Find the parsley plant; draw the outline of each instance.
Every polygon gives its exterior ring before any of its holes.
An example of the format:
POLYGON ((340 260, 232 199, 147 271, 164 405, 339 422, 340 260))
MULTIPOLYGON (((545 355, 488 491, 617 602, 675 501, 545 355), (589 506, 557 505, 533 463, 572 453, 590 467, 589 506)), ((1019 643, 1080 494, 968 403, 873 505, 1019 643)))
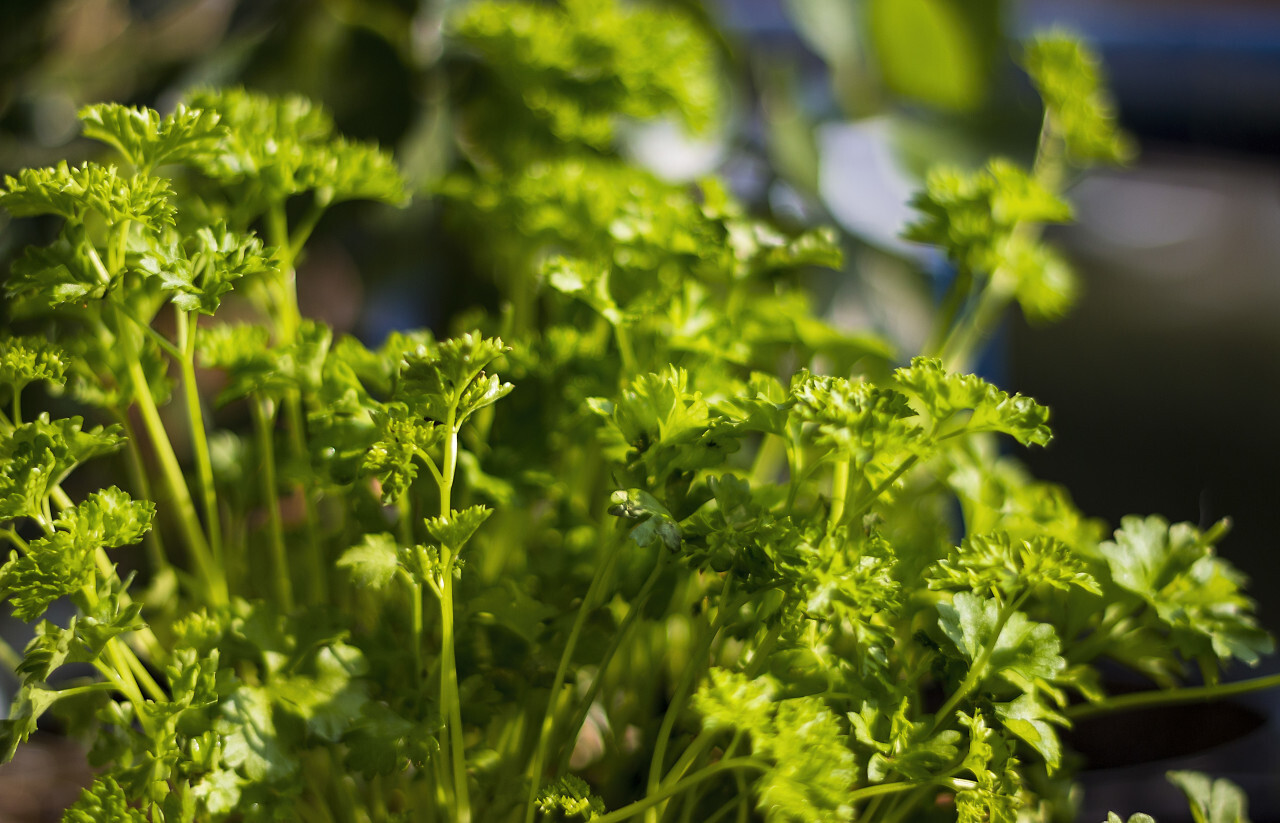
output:
MULTIPOLYGON (((0 187, 0 205, 15 217, 53 216, 57 234, 14 261, 5 285, 16 333, 0 338, 0 533, 13 548, 0 573, 0 594, 36 634, 23 653, 4 649, 22 684, 0 734, 5 759, 52 713, 87 742, 100 773, 64 821, 525 821, 903 821, 944 811, 965 823, 1070 818, 1072 767, 1060 733, 1083 716, 1270 685, 1217 685, 1222 665, 1271 651, 1236 572, 1214 549, 1225 531, 1134 516, 1112 534, 1076 510, 1064 490, 1028 477, 999 441, 1039 448, 1051 440, 1048 409, 967 373, 975 351, 1011 302, 1033 319, 1061 316, 1076 294, 1070 269, 1040 238, 1040 226, 1071 219, 1062 184, 1074 169, 1127 156, 1091 57, 1072 39, 1036 39, 1023 60, 1046 105, 1034 166, 1004 161, 931 173, 908 237, 941 248, 958 271, 924 352, 909 358, 876 336, 833 327, 812 305, 805 270, 841 265, 841 245, 830 230, 788 233, 750 217, 718 181, 672 185, 618 158, 618 121, 664 115, 704 129, 718 113, 713 47, 702 28, 676 11, 596 0, 473 3, 450 20, 460 164, 434 194, 503 294, 503 312, 473 316, 451 337, 396 332, 374 349, 298 312, 296 266, 327 208, 349 199, 404 204, 407 189, 387 152, 340 136, 327 112, 307 100, 232 89, 195 91, 170 114, 106 103, 83 110, 84 134, 107 145, 109 159, 23 171, 0 187), (1152 691, 1112 696, 1099 675, 1108 660, 1149 677, 1152 691), (81 465, 116 457, 120 484, 86 490, 81 465), (142 574, 124 573, 119 549, 141 543, 142 574), (76 608, 64 625, 45 615, 63 597, 76 608), (60 677, 69 664, 91 665, 94 677, 60 677), (1179 688, 1192 665, 1207 685, 1179 688)), ((1237 789, 1188 772, 1176 775, 1202 821, 1244 805, 1237 789)))

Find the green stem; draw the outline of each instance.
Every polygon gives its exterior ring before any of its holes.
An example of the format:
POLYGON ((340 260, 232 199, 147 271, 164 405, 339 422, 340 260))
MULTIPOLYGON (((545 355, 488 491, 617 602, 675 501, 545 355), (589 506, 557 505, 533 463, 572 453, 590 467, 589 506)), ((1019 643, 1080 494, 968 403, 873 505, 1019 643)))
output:
POLYGON ((1165 690, 1152 690, 1119 695, 1099 701, 1072 706, 1062 711, 1069 719, 1076 720, 1116 711, 1146 708, 1156 706, 1211 701, 1231 696, 1250 693, 1280 687, 1280 673, 1230 683, 1165 690))
POLYGON ((273 439, 272 434, 274 415, 267 407, 270 401, 254 396, 249 399, 263 470, 262 482, 268 519, 271 554, 275 573, 276 596, 282 609, 286 612, 292 611, 294 602, 279 502, 273 439))
POLYGON ((917 463, 919 459, 918 455, 912 455, 903 461, 893 473, 873 489, 864 497, 857 501, 849 517, 850 521, 866 513, 881 495, 886 491, 900 478, 917 463))
MULTIPOLYGON (((318 517, 311 490, 304 480, 295 484, 302 498, 306 538, 306 550, 310 567, 308 576, 311 587, 311 601, 322 606, 328 601, 329 587, 328 571, 323 542, 320 538, 318 517)), ((296 393, 291 392, 283 399, 289 425, 290 443, 295 458, 306 463, 310 462, 309 450, 306 443, 306 434, 300 399, 296 393)))
MULTIPOLYGON (((441 678, 440 692, 441 710, 448 716, 445 731, 450 749, 455 795, 455 820, 459 823, 470 823, 471 815, 465 757, 465 738, 462 722, 456 663, 453 588, 453 567, 456 556, 454 547, 442 545, 440 551, 442 569, 439 582, 442 625, 441 678)), ((457 463, 459 429, 456 403, 450 406, 445 422, 448 433, 444 445, 439 492, 441 517, 447 517, 451 515, 452 491, 457 463)))
POLYGON ((421 583, 415 579, 401 567, 398 570, 409 591, 411 603, 410 608, 412 648, 415 681, 422 680, 424 673, 423 649, 424 623, 423 619, 424 601, 421 583))
MULTIPOLYGON (((726 574, 719 598, 719 608, 715 619, 708 628, 705 640, 686 666, 666 711, 655 742, 651 760, 646 794, 652 794, 658 789, 667 747, 675 724, 683 710, 695 682, 701 674, 716 637, 732 612, 736 611, 736 603, 727 602, 731 588, 732 574, 726 574)), ((657 823, 658 815, 652 810, 645 816, 650 823, 657 823)))
POLYGON ((630 818, 641 812, 646 811, 695 785, 724 772, 736 769, 753 769, 764 772, 770 768, 769 764, 754 757, 746 756, 721 761, 710 765, 668 787, 649 794, 643 799, 604 815, 593 819, 593 823, 613 823, 630 818))
POLYGON ((455 796, 455 820, 459 823, 469 823, 471 817, 465 757, 465 740, 461 717, 461 710, 456 667, 452 563, 455 555, 446 547, 441 547, 441 558, 444 569, 440 583, 441 596, 442 642, 441 705, 448 717, 446 729, 450 748, 455 796))
MULTIPOLYGON (((118 413, 118 420, 124 431, 127 441, 127 469, 133 489, 143 499, 149 500, 153 498, 150 481, 144 467, 144 461, 127 409, 118 413)), ((160 530, 153 528, 148 530, 144 538, 144 546, 149 562, 152 575, 157 577, 174 571, 165 550, 160 530)), ((72 505, 70 499, 58 488, 54 489, 54 498, 63 509, 72 505), (56 497, 60 492, 66 503, 56 497)))
POLYGON ((544 712, 537 743, 530 766, 530 787, 525 808, 525 823, 532 823, 535 814, 537 796, 541 786, 543 766, 555 723, 555 712, 560 690, 567 676, 568 669, 580 635, 591 612, 595 609, 599 594, 618 556, 619 551, 609 551, 604 561, 596 564, 596 570, 576 614, 558 664, 551 691, 544 712))
POLYGON ((831 498, 831 507, 828 514, 827 531, 829 535, 842 521, 849 489, 851 470, 851 459, 843 458, 836 462, 833 472, 831 498))
POLYGON ((439 483, 440 509, 441 516, 446 517, 451 514, 452 494, 456 470, 459 439, 459 427, 457 423, 457 405, 450 407, 445 423, 448 434, 445 440, 439 483))
POLYGON ((276 283, 274 298, 279 342, 286 345, 294 341, 301 319, 296 300, 296 290, 295 251, 290 240, 284 202, 272 203, 264 215, 269 242, 276 247, 280 256, 280 276, 276 283))
POLYGON ((23 655, 18 653, 6 640, 0 637, 0 665, 4 666, 7 671, 14 672, 24 659, 23 655))
POLYGON ((994 652, 1005 625, 1029 595, 1029 590, 1003 605, 998 615, 991 638, 973 662, 960 686, 948 699, 940 710, 936 713, 933 728, 935 732, 944 722, 948 722, 952 713, 963 699, 982 682, 986 675, 987 666, 994 652))
POLYGON ((198 326, 189 313, 175 308, 178 338, 182 347, 182 356, 179 360, 190 426, 193 451, 206 519, 206 528, 213 560, 221 570, 226 568, 221 532, 220 517, 206 430, 199 391, 195 373, 195 357, 198 326))
POLYGON ((754 459, 749 477, 751 486, 771 485, 778 482, 780 475, 780 464, 785 464, 787 457, 785 440, 780 436, 765 433, 754 459))
MULTIPOLYGON (((133 312, 131 307, 120 301, 113 301, 113 305, 121 316, 130 321, 159 347, 163 351, 175 360, 181 362, 186 356, 183 350, 170 341, 148 323, 137 317, 133 312)), ((183 313, 178 309, 179 314, 183 313)))
MULTIPOLYGON (((903 787, 897 790, 904 791, 915 788, 908 797, 895 797, 889 810, 880 823, 895 823, 905 817, 931 790, 933 784, 917 784, 895 783, 893 784, 880 784, 884 786, 894 786, 903 787)), ((881 787, 867 787, 864 791, 881 787)), ((859 792, 855 791, 855 795, 859 792)))
POLYGON ((625 326, 625 320, 620 319, 616 322, 611 323, 614 332, 620 355, 622 370, 619 376, 620 381, 623 385, 638 373, 636 360, 629 332, 625 326))
POLYGON ((921 788, 921 784, 912 782, 894 782, 892 783, 882 783, 857 789, 849 793, 845 798, 846 802, 851 805, 869 799, 881 796, 888 795, 921 788))
POLYGON ((933 357, 940 356, 944 345, 960 314, 961 309, 970 297, 973 284, 972 272, 964 271, 958 273, 952 282, 930 335, 921 351, 924 356, 933 357))
MULTIPOLYGON (((956 327, 943 346, 941 356, 948 371, 967 371, 971 366, 970 361, 979 344, 988 337, 1014 296, 1014 275, 1002 266, 993 271, 982 290, 977 303, 970 315, 956 327)), ((1015 236, 1030 233, 1033 229, 1028 225, 1023 225, 1015 229, 1015 236)))
POLYGON ((672 784, 680 780, 694 763, 713 743, 717 732, 704 728, 694 739, 682 754, 659 784, 659 789, 663 786, 672 784))
POLYGON ((191 495, 147 384, 145 375, 137 358, 132 358, 129 363, 129 372, 134 384, 134 398, 140 410, 144 425, 160 463, 162 472, 178 514, 179 525, 184 534, 193 563, 204 586, 211 605, 220 606, 230 602, 223 568, 214 562, 209 545, 201 528, 191 495))
MULTIPOLYGON (((653 589, 665 568, 670 554, 660 548, 657 562, 636 597, 629 606, 626 616, 613 634, 609 644, 597 665, 596 672, 586 693, 579 702, 567 728, 575 735, 580 730, 588 712, 605 679, 605 675, 612 660, 623 641, 629 634, 631 627, 642 612, 653 589)), ((563 751, 556 770, 557 774, 564 772, 572 753, 572 745, 563 751)), ((568 658, 562 658, 563 662, 567 671, 568 658)), ((610 556, 616 556, 617 552, 612 552, 610 556)))

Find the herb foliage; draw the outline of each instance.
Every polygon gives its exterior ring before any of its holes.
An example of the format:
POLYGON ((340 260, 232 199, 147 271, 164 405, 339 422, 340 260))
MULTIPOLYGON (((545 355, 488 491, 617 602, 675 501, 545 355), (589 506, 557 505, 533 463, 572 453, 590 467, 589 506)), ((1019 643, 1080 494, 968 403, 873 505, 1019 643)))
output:
MULTIPOLYGON (((941 248, 958 272, 924 352, 907 359, 876 336, 835 328, 814 309, 804 273, 841 264, 839 240, 823 228, 792 234, 751 218, 716 179, 673 185, 621 160, 615 152, 619 120, 669 114, 704 129, 717 112, 714 49, 700 27, 676 13, 597 0, 567 0, 559 7, 493 2, 470 4, 451 21, 463 165, 436 192, 502 290, 506 308, 443 340, 427 332, 395 333, 375 349, 299 314, 295 267, 325 210, 348 199, 404 204, 407 188, 386 151, 339 136, 328 113, 308 100, 232 89, 196 91, 170 115, 106 103, 83 110, 84 134, 111 148, 111 160, 24 171, 3 181, 0 205, 15 217, 56 216, 58 236, 15 260, 5 286, 13 319, 32 333, 0 340, 0 531, 13 549, 0 571, 0 593, 37 636, 14 661, 22 686, 0 731, 6 758, 52 713, 88 742, 101 774, 64 820, 596 820, 898 821, 944 809, 965 823, 1068 818, 1072 762, 1060 737, 1076 716, 1213 694, 1222 666, 1270 652, 1238 573, 1214 552, 1225 531, 1130 517, 1109 537, 1058 488, 1026 477, 998 440, 1039 448, 1052 438, 1047 408, 967 373, 977 347, 1012 302, 1033 320, 1061 316, 1077 292, 1067 265, 1039 239, 1042 225, 1071 219, 1062 184, 1071 170, 1127 156, 1091 59, 1078 43, 1055 35, 1029 44, 1024 62, 1045 102, 1044 128, 1031 169, 1007 160, 931 173, 908 237, 941 248), (1099 676, 1104 660, 1144 673, 1162 690, 1113 698, 1099 676), (79 493, 78 466, 122 456, 128 486, 79 493), (94 422, 23 409, 34 383, 71 396, 94 422), (140 542, 146 574, 121 574, 118 550, 140 542), (67 626, 41 618, 60 597, 76 606, 67 626), (58 673, 70 663, 90 664, 96 676, 70 682, 58 673), (1193 664, 1207 685, 1178 690, 1193 664), (203 391, 205 369, 221 374, 218 391, 203 391)), ((1243 820, 1243 796, 1227 785, 1179 773, 1199 820, 1243 820)))

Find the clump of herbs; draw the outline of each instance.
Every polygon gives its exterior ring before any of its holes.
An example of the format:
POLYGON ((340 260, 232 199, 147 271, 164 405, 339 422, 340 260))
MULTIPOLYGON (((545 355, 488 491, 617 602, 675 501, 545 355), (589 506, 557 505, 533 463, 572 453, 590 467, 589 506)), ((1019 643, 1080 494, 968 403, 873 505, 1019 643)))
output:
MULTIPOLYGON (((193 92, 172 114, 102 103, 83 110, 84 133, 113 149, 112 160, 24 171, 3 181, 0 205, 15 217, 56 216, 57 237, 14 261, 5 286, 17 333, 0 339, 0 531, 13 550, 0 572, 0 593, 36 634, 22 655, 6 650, 22 683, 0 734, 6 759, 50 712, 88 742, 99 776, 64 820, 478 820, 902 820, 945 809, 965 823, 1069 818, 1071 767, 1060 731, 1085 714, 1212 694, 1222 665, 1270 651, 1237 572, 1214 552, 1226 524, 1202 531, 1155 517, 1126 519, 1112 535, 1076 510, 1064 490, 1027 477, 997 439, 1037 448, 1051 440, 1048 409, 966 372, 980 343, 1011 302, 1033 319, 1062 315, 1076 294, 1069 268, 1040 238, 1040 226, 1072 217, 1061 187, 1070 170, 1127 155, 1090 58, 1075 41, 1053 36, 1029 44, 1024 63, 1046 103, 1039 149, 1031 169, 1007 160, 931 174, 909 237, 945 251, 958 273, 924 353, 905 358, 876 336, 837 328, 822 318, 805 288, 805 269, 840 266, 841 246, 827 229, 791 234, 751 218, 716 179, 673 185, 617 158, 618 119, 671 115, 698 129, 716 116, 713 47, 681 14, 597 0, 472 4, 452 20, 464 163, 436 193, 502 291, 506 308, 447 338, 396 332, 374 349, 298 313, 296 264, 328 207, 353 198, 403 204, 407 190, 387 152, 338 135, 327 112, 306 100, 231 89, 193 92), (1112 697, 1098 675, 1103 660, 1146 674, 1158 690, 1112 697), (121 458, 121 485, 82 492, 76 469, 111 454, 121 458), (71 418, 23 405, 35 383, 84 409, 71 418), (141 542, 144 573, 121 576, 116 550, 141 542), (41 618, 63 597, 76 608, 65 625, 41 618), (70 664, 89 664, 97 674, 72 681, 58 675, 70 664), (1178 688, 1192 665, 1208 685, 1178 688)), ((1178 774, 1201 820, 1244 805, 1233 787, 1178 774)))

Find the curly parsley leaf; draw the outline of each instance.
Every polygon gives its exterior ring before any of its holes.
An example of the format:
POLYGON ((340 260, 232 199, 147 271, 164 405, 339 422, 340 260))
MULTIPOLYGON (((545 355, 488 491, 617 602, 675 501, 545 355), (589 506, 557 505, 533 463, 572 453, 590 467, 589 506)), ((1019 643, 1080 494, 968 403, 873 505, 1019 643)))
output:
POLYGON ((96 778, 92 785, 82 791, 80 798, 65 811, 62 818, 62 823, 102 823, 107 820, 113 823, 148 823, 149 819, 146 813, 134 806, 119 784, 109 774, 96 778))
POLYGON ((51 421, 45 412, 36 419, 16 427, 0 445, 0 521, 23 516, 37 516, 42 500, 80 463, 118 450, 125 443, 118 426, 83 429, 83 419, 79 417, 63 418, 51 421))
POLYGON ((706 683, 695 693, 694 704, 708 730, 739 730, 750 734, 754 754, 770 761, 770 766, 754 785, 758 806, 768 822, 852 821, 854 808, 846 800, 856 778, 854 757, 833 714, 818 697, 803 697, 774 700, 778 685, 768 676, 750 680, 744 674, 714 667, 706 683))
POLYGON ((377 430, 377 438, 369 448, 362 461, 362 471, 379 479, 383 501, 389 503, 399 499, 411 485, 418 472, 417 461, 447 436, 444 427, 410 413, 408 405, 401 402, 389 402, 379 409, 370 409, 369 414, 377 430))
POLYGON ((673 112, 695 131, 708 128, 718 105, 712 45, 691 19, 677 10, 625 4, 609 0, 568 0, 553 7, 514 2, 488 2, 469 5, 450 21, 450 34, 481 58, 491 73, 487 92, 471 97, 465 111, 472 140, 514 144, 504 147, 502 154, 528 153, 539 130, 556 140, 604 149, 611 145, 619 116, 644 120, 673 112), (511 119, 522 115, 527 124, 512 130, 511 119))
POLYGON ((992 431, 1008 434, 1024 445, 1046 445, 1053 437, 1047 424, 1049 409, 1020 394, 1012 396, 975 375, 963 375, 947 372, 941 361, 935 358, 915 357, 908 367, 898 369, 894 374, 897 385, 923 408, 938 427, 941 438, 962 432, 971 433, 992 431), (962 429, 948 429, 946 424, 965 411, 969 413, 962 429))
POLYGON ((605 813, 606 809, 603 800, 592 793, 587 783, 575 775, 566 775, 539 791, 537 802, 538 810, 543 814, 566 820, 578 819, 589 821, 605 813))
POLYGON ((375 589, 384 588, 391 580, 399 567, 397 542, 393 536, 387 533, 365 534, 361 542, 346 550, 337 562, 337 566, 349 569, 354 580, 359 586, 375 589))
POLYGON ((257 212, 303 192, 313 191, 320 207, 351 199, 373 199, 400 206, 407 200, 405 184, 391 156, 372 144, 351 141, 336 135, 330 112, 304 97, 295 95, 273 97, 236 88, 219 90, 199 90, 188 98, 194 108, 217 111, 227 131, 214 153, 196 158, 197 163, 206 174, 230 186, 256 182, 258 188, 242 191, 242 206, 256 207, 257 212))
POLYGON ((222 297, 233 289, 236 281, 245 276, 272 271, 275 267, 260 240, 253 236, 231 232, 222 223, 211 226, 204 226, 184 238, 173 237, 155 243, 137 258, 136 269, 146 275, 155 278, 160 288, 171 295, 170 299, 179 309, 211 315, 219 308, 222 297))
POLYGON ((1057 33, 1034 37, 1023 54, 1022 63, 1044 102, 1050 132, 1063 142, 1068 158, 1077 164, 1124 163, 1134 154, 1133 144, 1118 128, 1114 104, 1104 88, 1099 61, 1078 39, 1057 33))
POLYGON ((441 546, 446 547, 455 553, 463 547, 494 511, 484 506, 477 505, 464 509, 451 511, 444 515, 426 519, 425 526, 428 532, 441 546))
POLYGON ((56 168, 24 169, 16 177, 6 176, 0 195, 0 205, 16 217, 24 217, 48 214, 61 216, 72 222, 83 222, 91 212, 100 215, 109 226, 126 221, 136 221, 153 228, 173 225, 175 210, 172 200, 174 193, 167 179, 144 174, 124 175, 115 167, 88 162, 72 167, 62 160, 56 168))
MULTIPOLYGON (((1144 518, 1124 517, 1112 540, 1099 547, 1117 584, 1147 602, 1178 648, 1187 657, 1203 661, 1227 661, 1234 658, 1253 663, 1273 649, 1273 640, 1256 622, 1253 602, 1241 592, 1245 577, 1228 562, 1216 556, 1211 540, 1188 523, 1171 525, 1158 515, 1144 518)), ((1225 532, 1223 524, 1214 533, 1225 532)))
POLYGON ((959 714, 961 722, 969 732, 970 746, 962 767, 974 775, 974 781, 956 794, 955 801, 959 823, 1015 823, 1022 804, 1020 796, 1021 785, 1018 759, 1014 757, 1005 741, 988 726, 981 712, 975 711, 973 715, 959 714))
POLYGON ((1050 536, 1038 535, 1024 539, 1016 539, 1004 532, 970 535, 935 566, 928 580, 929 588, 976 592, 989 591, 1011 599, 1021 592, 1043 586, 1064 590, 1074 586, 1096 595, 1102 595, 1101 587, 1088 570, 1089 564, 1065 543, 1050 536))
POLYGON ((0 337, 0 384, 8 384, 19 392, 29 383, 43 381, 56 386, 64 385, 69 357, 65 351, 41 338, 31 337, 0 337))
POLYGON ((1032 688, 1036 683, 1052 681, 1066 669, 1066 662, 1061 656, 1061 643, 1052 624, 1034 622, 1019 610, 1005 613, 998 599, 964 591, 954 594, 951 603, 938 603, 939 624, 945 634, 970 663, 984 663, 986 669, 980 673, 981 679, 997 676, 1020 688, 1032 688))
POLYGON ((1171 771, 1166 774, 1169 781, 1182 790, 1189 802, 1195 823, 1249 823, 1247 795, 1237 785, 1226 779, 1214 780, 1202 773, 1191 771, 1171 771))
POLYGON ((134 168, 148 170, 167 163, 181 162, 211 152, 227 134, 226 128, 220 125, 221 116, 214 110, 191 109, 180 103, 170 115, 162 117, 156 110, 140 107, 130 107, 113 103, 104 103, 84 107, 79 113, 84 136, 112 145, 134 168))
POLYGON ((496 375, 486 373, 485 368, 508 350, 500 338, 485 338, 473 332, 444 341, 433 347, 424 345, 405 355, 402 361, 394 394, 397 399, 407 404, 417 414, 431 418, 440 423, 452 422, 456 430, 471 415, 507 395, 514 387, 509 383, 502 383, 496 375))
POLYGON ((800 421, 816 424, 816 441, 861 466, 923 444, 923 431, 915 421, 916 414, 909 406, 907 397, 898 391, 879 387, 865 381, 851 381, 843 378, 815 375, 804 371, 793 378, 791 393, 793 403, 791 414, 800 421))

